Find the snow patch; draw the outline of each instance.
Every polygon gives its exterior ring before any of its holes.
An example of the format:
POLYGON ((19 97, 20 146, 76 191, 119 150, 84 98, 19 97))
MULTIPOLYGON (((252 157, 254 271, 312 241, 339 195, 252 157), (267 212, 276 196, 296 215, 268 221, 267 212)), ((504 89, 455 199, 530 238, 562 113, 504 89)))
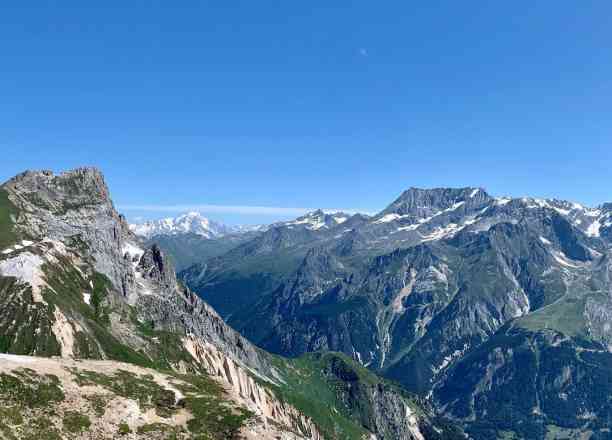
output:
POLYGON ((44 278, 44 274, 41 268, 45 261, 39 256, 26 251, 10 259, 0 261, 0 274, 4 276, 9 276, 14 277, 22 281, 30 284, 32 288, 32 294, 34 302, 39 302, 44 303, 41 293, 41 287, 45 286, 44 278))
POLYGON ((529 209, 546 208, 553 209, 546 200, 542 199, 526 197, 524 197, 520 200, 527 206, 525 207, 529 209))
POLYGON ((324 222, 322 221, 318 221, 314 222, 310 222, 310 227, 312 230, 316 230, 320 229, 325 226, 326 226, 324 222))
POLYGON ((565 216, 568 216, 570 214, 570 210, 559 208, 557 207, 553 207, 553 209, 557 211, 559 213, 565 216))
POLYGON ((134 256, 138 257, 139 260, 145 251, 137 245, 133 243, 129 242, 125 242, 122 248, 122 252, 125 256, 126 253, 130 255, 130 257, 134 257, 134 256))
MULTIPOLYGON (((444 213, 453 211, 464 205, 466 203, 463 201, 452 204, 452 206, 436 213, 429 217, 423 218, 418 220, 418 222, 410 225, 398 227, 394 233, 405 231, 412 231, 418 229, 422 225, 443 214, 444 213)), ((397 214, 388 214, 383 217, 375 222, 373 223, 382 223, 391 221, 410 216, 401 216, 397 214)), ((466 225, 472 224, 477 221, 472 219, 465 222, 466 225)), ((451 223, 449 226, 453 224, 451 223)))
POLYGON ((422 225, 419 223, 416 224, 411 225, 407 226, 399 227, 396 229, 396 232, 407 231, 411 231, 415 230, 422 225))
POLYGON ((447 224, 447 226, 438 228, 430 234, 422 237, 422 242, 429 241, 434 241, 450 237, 454 235, 465 227, 454 223, 447 224))
POLYGON ((90 305, 91 298, 91 294, 89 293, 83 292, 83 299, 86 304, 90 305))
POLYGON ((596 209, 595 210, 591 209, 584 211, 584 215, 590 217, 598 217, 601 215, 601 211, 596 209))
POLYGON ((443 212, 449 212, 457 209, 465 204, 465 201, 461 201, 454 204, 450 207, 442 211, 443 212))
POLYGON ((553 252, 553 257, 557 262, 563 266, 571 268, 580 268, 580 266, 571 263, 571 262, 564 254, 557 252, 553 252))
POLYGON ((586 234, 591 237, 598 237, 600 236, 600 232, 601 224, 599 220, 595 220, 586 230, 586 234))
POLYGON ((552 243, 548 240, 545 238, 541 236, 539 238, 541 242, 547 245, 551 245, 552 243))
POLYGON ((382 217, 374 222, 374 224, 378 224, 391 222, 398 219, 403 218, 399 214, 393 213, 389 214, 387 214, 382 217))
POLYGON ((312 213, 305 216, 290 222, 284 223, 287 225, 305 225, 309 229, 314 230, 318 230, 326 226, 324 219, 325 220, 323 216, 314 215, 312 213))

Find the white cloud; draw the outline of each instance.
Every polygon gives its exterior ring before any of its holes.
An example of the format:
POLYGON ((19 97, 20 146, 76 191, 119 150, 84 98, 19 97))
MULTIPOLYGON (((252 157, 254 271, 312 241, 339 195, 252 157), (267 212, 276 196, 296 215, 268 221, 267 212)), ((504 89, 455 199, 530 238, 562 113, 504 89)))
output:
MULTIPOLYGON (((149 204, 141 205, 124 205, 120 204, 116 207, 122 211, 160 212, 179 212, 196 211, 204 213, 221 213, 244 214, 268 215, 275 216, 280 215, 293 216, 299 216, 316 209, 310 208, 286 207, 252 206, 230 205, 187 204, 183 205, 153 205, 149 204)), ((352 209, 322 209, 326 212, 335 212, 340 211, 348 213, 364 212, 352 209)))

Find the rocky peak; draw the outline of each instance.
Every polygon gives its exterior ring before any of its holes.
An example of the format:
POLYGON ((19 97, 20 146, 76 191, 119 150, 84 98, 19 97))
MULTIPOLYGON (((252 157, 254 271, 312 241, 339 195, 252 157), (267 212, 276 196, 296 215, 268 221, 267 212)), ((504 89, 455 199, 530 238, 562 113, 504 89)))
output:
POLYGON ((321 209, 317 209, 305 215, 304 217, 321 217, 325 215, 325 212, 321 209))
POLYGON ((144 252, 138 263, 138 269, 143 275, 146 278, 154 281, 167 290, 174 287, 176 283, 176 278, 174 268, 168 259, 163 253, 157 244, 154 244, 144 252))
POLYGON ((299 225, 315 231, 321 229, 332 228, 349 220, 353 215, 341 212, 327 213, 320 209, 308 213, 292 221, 284 223, 284 225, 291 226, 299 225))
POLYGON ((21 173, 10 180, 4 185, 24 195, 35 195, 37 203, 47 207, 52 207, 63 201, 75 205, 86 203, 91 204, 111 204, 108 187, 101 172, 96 167, 83 167, 55 175, 51 170, 34 171, 30 170, 21 173))
POLYGON ((56 174, 49 170, 23 172, 6 182, 2 187, 8 194, 9 199, 16 207, 19 214, 16 220, 16 226, 22 235, 36 241, 52 239, 62 242, 76 238, 87 245, 88 257, 94 258, 96 270, 109 277, 117 289, 127 295, 132 283, 129 264, 124 261, 122 250, 127 240, 135 240, 128 228, 124 218, 117 213, 110 197, 108 187, 101 172, 95 167, 84 167, 56 174))
POLYGON ((147 238, 159 235, 171 235, 191 233, 207 238, 215 238, 223 236, 230 233, 237 232, 237 229, 211 220, 205 217, 200 212, 189 212, 173 218, 165 218, 157 220, 153 220, 130 225, 130 229, 137 235, 147 238))
POLYGON ((481 205, 492 200, 485 190, 473 187, 459 188, 444 188, 424 189, 412 187, 404 192, 390 205, 381 214, 386 214, 393 213, 401 215, 413 215, 421 217, 426 217, 440 211, 451 208, 459 203, 463 203, 467 205, 481 205))

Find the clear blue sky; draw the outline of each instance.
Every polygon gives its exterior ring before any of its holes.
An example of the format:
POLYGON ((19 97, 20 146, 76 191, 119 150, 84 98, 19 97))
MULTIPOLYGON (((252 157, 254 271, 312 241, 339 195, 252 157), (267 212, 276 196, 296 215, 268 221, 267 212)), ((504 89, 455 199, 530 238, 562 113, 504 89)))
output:
MULTIPOLYGON (((383 207, 408 186, 483 186, 496 195, 528 195, 565 198, 593 205, 612 198, 612 4, 608 1, 464 1, 205 1, 129 1, 81 2, 67 0, 54 2, 4 1, 0 17, 0 181, 28 168, 64 169, 86 164, 99 166, 105 173, 117 205, 211 205, 344 208, 373 211, 383 207)), ((211 217, 234 222, 272 221, 281 215, 212 212, 211 217)), ((130 215, 163 216, 163 211, 125 211, 130 215)))

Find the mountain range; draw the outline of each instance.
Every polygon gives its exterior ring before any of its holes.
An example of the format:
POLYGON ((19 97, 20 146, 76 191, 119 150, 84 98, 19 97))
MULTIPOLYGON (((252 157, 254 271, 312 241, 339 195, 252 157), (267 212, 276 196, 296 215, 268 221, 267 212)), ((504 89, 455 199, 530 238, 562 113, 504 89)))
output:
POLYGON ((428 401, 372 373, 342 353, 318 352, 290 359, 263 351, 226 324, 213 308, 177 279, 174 267, 158 244, 148 245, 131 231, 124 217, 116 211, 102 174, 96 168, 82 168, 58 174, 48 171, 26 171, 0 185, 0 438, 5 439, 268 439, 462 439, 458 425, 437 416, 428 401))
MULTIPOLYGON (((317 212, 242 233, 222 232, 213 237, 179 226, 158 234, 138 236, 115 209, 102 174, 94 168, 83 168, 59 174, 48 171, 27 171, 0 185, 0 438, 269 439, 595 439, 612 439, 612 203, 591 207, 554 199, 493 197, 481 188, 410 188, 376 215, 317 212), (182 262, 178 279, 172 261, 182 262)), ((196 214, 170 224, 204 224, 196 214)))
POLYGON ((506 438, 544 439, 555 438, 610 438, 612 381, 612 203, 591 207, 555 199, 493 197, 480 187, 456 188, 408 189, 375 216, 351 215, 336 224, 299 220, 274 225, 220 255, 208 258, 179 273, 184 282, 218 310, 228 323, 257 345, 269 351, 291 357, 319 351, 341 351, 370 370, 400 383, 404 388, 425 398, 439 413, 459 424, 472 439, 506 438))
POLYGON ((271 227, 299 225, 310 230, 327 229, 332 228, 346 221, 352 215, 341 212, 325 212, 321 210, 315 210, 293 220, 277 222, 270 225, 228 225, 210 220, 198 212, 190 212, 174 217, 129 224, 130 231, 143 238, 148 239, 159 236, 172 236, 184 234, 192 234, 200 236, 206 239, 212 239, 234 234, 244 234, 254 232, 262 232, 271 227))
POLYGON ((325 213, 321 209, 306 214, 294 220, 279 222, 269 225, 246 225, 230 226, 209 220, 197 212, 187 213, 174 218, 130 224, 130 230, 145 240, 145 244, 149 245, 156 244, 169 255, 176 268, 180 271, 209 258, 221 255, 242 243, 248 241, 271 227, 286 226, 290 228, 295 225, 311 230, 328 229, 344 222, 350 215, 340 212, 325 213))
POLYGON ((263 226, 255 225, 248 225, 232 226, 213 221, 205 217, 200 212, 189 212, 179 216, 147 221, 139 223, 133 223, 129 225, 130 230, 139 236, 148 239, 157 236, 187 234, 194 234, 207 239, 217 238, 232 234, 237 234, 260 230, 263 226))

